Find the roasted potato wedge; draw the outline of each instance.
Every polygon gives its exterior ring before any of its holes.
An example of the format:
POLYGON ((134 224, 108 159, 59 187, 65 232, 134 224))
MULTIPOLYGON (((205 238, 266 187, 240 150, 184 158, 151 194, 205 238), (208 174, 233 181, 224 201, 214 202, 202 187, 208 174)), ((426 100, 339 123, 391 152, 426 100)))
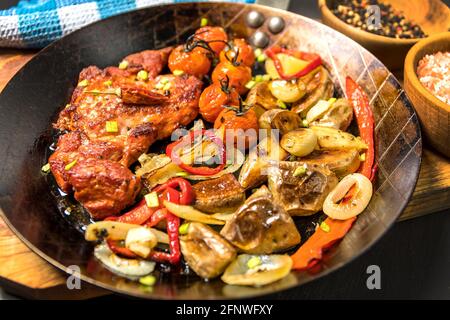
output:
POLYGON ((319 126, 328 127, 345 131, 349 126, 352 120, 353 116, 353 109, 351 105, 347 99, 342 98, 335 101, 329 109, 318 119, 310 124, 312 126, 319 126))
POLYGON ((307 75, 299 79, 306 85, 306 91, 304 96, 299 100, 294 103, 291 110, 297 113, 299 113, 302 118, 305 118, 307 113, 311 107, 315 105, 319 100, 327 100, 332 97, 334 92, 334 88, 333 83, 329 74, 325 67, 321 66, 311 72, 307 75))
POLYGON ((320 149, 327 150, 334 150, 357 149, 358 151, 362 151, 367 149, 367 145, 362 141, 360 137, 356 137, 349 133, 339 130, 332 128, 316 126, 311 126, 310 129, 312 129, 317 136, 318 142, 320 149))
POLYGON ((219 276, 236 257, 236 251, 231 244, 230 244, 210 227, 204 224, 196 222, 190 222, 187 230, 187 234, 181 237, 180 241, 181 251, 185 260, 192 270, 202 278, 209 279, 219 276))
POLYGON ((238 180, 241 185, 244 189, 250 189, 255 187, 267 180, 267 170, 270 159, 277 161, 286 159, 289 155, 271 135, 262 139, 258 145, 250 152, 249 156, 244 163, 241 169, 238 180))
POLYGON ((301 216, 309 216, 321 210, 326 197, 337 184, 338 180, 335 174, 324 165, 308 165, 302 162, 281 161, 277 166, 270 167, 269 172, 269 187, 275 201, 282 204, 285 209, 290 215, 301 216))
POLYGON ((359 152, 355 149, 347 149, 345 150, 330 150, 316 151, 312 153, 307 156, 300 159, 300 161, 307 164, 318 165, 323 164, 328 166, 328 168, 336 174, 339 179, 349 174, 356 172, 359 168, 360 164, 359 152))
POLYGON ((249 92, 246 99, 246 104, 250 106, 254 109, 256 113, 258 118, 262 115, 265 111, 273 109, 278 108, 277 104, 277 100, 271 93, 269 89, 269 84, 266 80, 265 82, 260 82, 255 85, 249 92))
POLYGON ((220 233, 223 237, 229 241, 242 252, 256 254, 268 254, 285 250, 298 244, 301 240, 300 235, 292 219, 281 204, 275 201, 272 195, 265 185, 252 194, 240 208, 236 212, 231 219, 227 221, 220 233))

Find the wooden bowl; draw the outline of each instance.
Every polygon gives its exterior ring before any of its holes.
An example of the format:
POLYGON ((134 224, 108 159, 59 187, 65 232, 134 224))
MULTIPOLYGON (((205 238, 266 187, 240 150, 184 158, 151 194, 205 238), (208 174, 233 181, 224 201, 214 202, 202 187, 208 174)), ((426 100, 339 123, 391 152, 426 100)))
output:
POLYGON ((407 94, 414 106, 418 114, 422 126, 422 130, 429 144, 448 157, 450 157, 450 106, 436 97, 420 83, 416 72, 418 63, 425 55, 435 53, 439 51, 450 51, 450 32, 444 32, 419 41, 416 45, 414 45, 407 55, 404 67, 404 86, 407 94))
MULTIPOLYGON (((399 70, 403 67, 403 62, 409 49, 421 39, 397 39, 373 34, 356 28, 346 23, 333 14, 331 10, 334 0, 320 0, 318 1, 322 16, 322 22, 340 32, 348 36, 359 43, 375 55, 390 69, 394 71, 399 70)), ((417 0, 413 1, 407 0, 386 0, 382 3, 391 4, 393 8, 404 13, 406 17, 418 24, 426 34, 431 35, 448 31, 450 24, 450 10, 441 0, 417 0)))

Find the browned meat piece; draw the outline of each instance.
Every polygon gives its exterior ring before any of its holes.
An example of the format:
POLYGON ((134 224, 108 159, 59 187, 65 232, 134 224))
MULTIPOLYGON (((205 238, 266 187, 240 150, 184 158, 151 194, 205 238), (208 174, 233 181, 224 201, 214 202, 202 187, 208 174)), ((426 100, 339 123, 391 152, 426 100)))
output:
MULTIPOLYGON (((103 70, 93 66, 86 68, 80 73, 79 84, 75 89, 70 103, 60 114, 54 127, 61 130, 71 131, 67 137, 63 136, 60 140, 56 151, 50 159, 51 168, 58 184, 65 191, 71 191, 71 184, 65 166, 75 159, 79 160, 78 169, 84 164, 83 160, 91 158, 118 162, 125 167, 129 166, 157 140, 169 137, 174 130, 180 126, 187 125, 195 119, 198 113, 198 102, 203 82, 194 77, 166 75, 157 76, 167 62, 171 47, 158 51, 146 51, 126 57, 129 65, 125 71, 111 67, 103 70), (149 77, 147 81, 136 80, 134 73, 142 69, 149 71, 149 77), (111 130, 107 129, 107 121, 118 128, 111 130)), ((96 207, 91 204, 86 205, 83 201, 90 201, 88 197, 82 196, 79 201, 95 216, 96 207)), ((120 205, 109 206, 115 209, 108 214, 118 214, 120 205)), ((107 189, 108 185, 98 185, 98 189, 107 189)), ((99 179, 98 183, 107 183, 107 179, 99 179)), ((117 169, 117 174, 126 172, 117 169)), ((105 194, 105 202, 110 201, 105 194)), ((127 202, 119 199, 120 204, 127 202)), ((77 169, 87 174, 86 170, 77 169)), ((124 182, 129 179, 124 175, 124 182)), ((95 175, 90 177, 95 181, 95 175)), ((93 170, 94 166, 88 167, 93 170)))
POLYGON ((147 71, 150 78, 154 78, 161 72, 163 68, 167 63, 169 55, 173 48, 169 47, 159 50, 147 50, 129 55, 122 60, 128 63, 127 69, 123 70, 116 67, 109 67, 105 69, 107 75, 123 77, 128 77, 135 74, 141 70, 147 71))
POLYGON ((187 235, 183 236, 180 240, 181 251, 185 260, 190 267, 195 272, 201 277, 207 279, 214 278, 222 274, 226 267, 233 261, 236 256, 236 252, 232 245, 230 244, 211 228, 201 223, 191 222, 189 225, 187 235))
POLYGON ((269 187, 275 200, 282 204, 290 215, 309 216, 321 210, 324 201, 329 192, 337 185, 338 180, 335 174, 324 165, 310 165, 300 162, 295 162, 281 161, 278 165, 269 169, 269 187), (303 170, 296 170, 300 167, 306 168, 306 172, 303 170))
POLYGON ((234 212, 245 200, 245 192, 233 174, 226 174, 219 178, 203 181, 198 183, 193 186, 196 196, 196 201, 194 205, 197 209, 205 212, 214 213, 220 212, 227 213, 234 212))
POLYGON ((252 194, 225 225, 221 231, 220 234, 243 252, 255 254, 268 254, 285 250, 299 243, 300 241, 300 235, 292 219, 282 206, 272 196, 266 186, 263 186, 252 194))
POLYGON ((69 177, 69 183, 73 186, 75 199, 81 202, 90 213, 94 219, 98 220, 117 213, 133 203, 136 196, 140 190, 140 178, 133 175, 129 169, 116 162, 108 160, 101 160, 90 158, 91 159, 78 160, 72 168, 66 172, 69 177))

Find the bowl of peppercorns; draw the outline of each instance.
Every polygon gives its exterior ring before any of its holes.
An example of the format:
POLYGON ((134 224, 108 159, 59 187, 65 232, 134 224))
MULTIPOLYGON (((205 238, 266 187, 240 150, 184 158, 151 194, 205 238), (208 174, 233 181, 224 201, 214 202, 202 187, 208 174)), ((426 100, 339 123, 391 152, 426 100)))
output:
POLYGON ((406 55, 410 48, 421 39, 433 34, 448 31, 450 24, 450 10, 445 3, 439 0, 418 0, 412 1, 404 0, 318 0, 323 23, 348 36, 362 45, 377 56, 388 68, 395 72, 402 69, 406 55))

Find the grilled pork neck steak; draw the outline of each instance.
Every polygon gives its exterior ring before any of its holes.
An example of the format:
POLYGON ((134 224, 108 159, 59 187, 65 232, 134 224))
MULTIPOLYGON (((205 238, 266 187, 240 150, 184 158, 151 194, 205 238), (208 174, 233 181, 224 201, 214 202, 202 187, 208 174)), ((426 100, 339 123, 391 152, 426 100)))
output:
POLYGON ((140 189, 140 180, 134 176, 128 167, 157 140, 169 137, 176 128, 187 125, 198 116, 198 102, 202 87, 202 81, 192 76, 158 75, 166 64, 171 47, 160 50, 148 50, 128 56, 124 59, 128 64, 126 69, 111 67, 102 70, 94 66, 86 67, 80 74, 78 86, 74 90, 70 104, 61 112, 54 128, 68 132, 59 138, 56 150, 49 159, 51 170, 60 188, 66 192, 74 191, 76 199, 87 209, 94 219, 101 219, 107 216, 116 214, 132 203, 140 189), (146 71, 145 78, 137 81, 137 73, 142 70, 146 71), (113 126, 108 129, 107 123, 113 126))

